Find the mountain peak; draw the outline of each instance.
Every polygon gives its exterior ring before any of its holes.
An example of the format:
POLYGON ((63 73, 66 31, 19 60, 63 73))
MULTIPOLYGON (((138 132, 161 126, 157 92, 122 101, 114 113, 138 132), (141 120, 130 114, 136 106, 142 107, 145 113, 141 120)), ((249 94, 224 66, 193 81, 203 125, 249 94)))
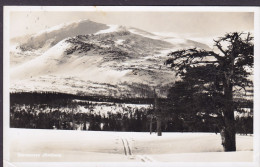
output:
POLYGON ((102 30, 108 29, 110 27, 105 24, 94 22, 88 19, 82 19, 84 20, 80 20, 68 23, 61 24, 47 29, 40 32, 32 36, 25 42, 21 44, 21 47, 25 49, 26 50, 32 50, 36 49, 45 48, 47 42, 50 47, 53 46, 62 40, 69 37, 73 37, 79 35, 84 35, 93 34, 98 32, 102 30))
POLYGON ((199 47, 207 50, 206 45, 186 39, 171 38, 167 38, 136 28, 117 25, 109 25, 98 23, 88 19, 83 19, 72 22, 63 24, 47 29, 36 35, 30 37, 27 41, 20 44, 20 48, 11 52, 11 64, 12 68, 11 77, 12 83, 11 88, 14 90, 33 91, 31 90, 68 92, 73 93, 80 91, 81 92, 100 94, 106 94, 112 91, 124 94, 130 91, 134 84, 140 85, 140 84, 152 86, 170 84, 175 81, 174 72, 163 65, 168 52, 183 48, 199 47), (108 84, 112 85, 111 87, 103 86, 108 84))

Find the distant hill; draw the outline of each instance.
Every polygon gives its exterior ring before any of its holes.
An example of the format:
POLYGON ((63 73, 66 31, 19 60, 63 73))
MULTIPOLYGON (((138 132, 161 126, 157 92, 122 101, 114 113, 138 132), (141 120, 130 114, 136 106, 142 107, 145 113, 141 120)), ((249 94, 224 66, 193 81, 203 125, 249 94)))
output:
POLYGON ((107 25, 87 20, 83 20, 75 22, 59 25, 49 29, 40 32, 29 37, 19 38, 11 40, 12 46, 10 51, 11 69, 11 90, 15 92, 24 91, 53 91, 76 94, 97 94, 116 96, 148 96, 151 94, 153 87, 161 87, 161 94, 165 96, 168 85, 175 81, 174 72, 164 66, 167 53, 178 49, 195 47, 209 50, 210 49, 207 45, 191 40, 172 37, 162 37, 155 34, 131 27, 125 27, 117 25, 107 25))

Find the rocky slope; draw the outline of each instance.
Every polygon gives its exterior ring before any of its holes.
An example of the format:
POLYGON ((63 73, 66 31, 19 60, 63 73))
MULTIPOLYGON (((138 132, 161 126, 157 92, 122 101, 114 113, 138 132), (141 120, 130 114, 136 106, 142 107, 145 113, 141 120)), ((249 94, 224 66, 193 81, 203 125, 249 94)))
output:
POLYGON ((160 87, 162 95, 166 95, 167 86, 175 81, 174 72, 164 66, 165 59, 168 52, 183 48, 198 47, 204 49, 210 49, 207 45, 192 40, 169 37, 167 38, 158 36, 148 32, 131 27, 126 27, 114 25, 107 25, 87 20, 81 20, 81 21, 60 25, 31 36, 32 37, 23 40, 19 39, 11 40, 12 47, 10 51, 11 77, 11 91, 54 91, 70 93, 113 95, 114 96, 139 96, 143 97, 150 96, 154 87, 160 87))

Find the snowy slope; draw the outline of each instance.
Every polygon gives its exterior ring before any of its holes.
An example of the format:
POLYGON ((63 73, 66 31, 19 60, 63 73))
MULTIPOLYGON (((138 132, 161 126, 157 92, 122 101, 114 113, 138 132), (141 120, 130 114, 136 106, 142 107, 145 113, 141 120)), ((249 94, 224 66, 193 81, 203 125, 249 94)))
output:
POLYGON ((34 35, 24 43, 11 48, 11 91, 55 91, 71 93, 83 92, 93 94, 93 91, 89 89, 89 85, 96 87, 94 94, 108 94, 108 91, 120 91, 130 91, 129 86, 124 86, 128 84, 140 84, 154 86, 165 86, 175 81, 174 72, 164 66, 164 62, 167 58, 166 56, 168 52, 182 48, 199 47, 207 49, 206 45, 191 40, 173 38, 167 39, 142 30, 115 25, 106 25, 85 20, 57 26, 34 35), (100 85, 111 84, 109 88, 100 86, 100 85))
POLYGON ((177 37, 171 36, 171 34, 167 36, 167 35, 162 34, 158 33, 152 33, 148 32, 135 28, 131 27, 130 29, 129 27, 129 31, 133 33, 141 35, 149 38, 156 39, 168 42, 174 45, 174 48, 175 50, 180 49, 186 49, 190 48, 195 47, 207 50, 211 50, 211 48, 207 45, 203 43, 192 40, 191 40, 184 38, 177 37))
POLYGON ((77 35, 86 34, 92 34, 105 29, 110 28, 107 25, 90 21, 91 20, 80 20, 78 21, 61 24, 41 31, 36 34, 29 35, 22 37, 11 39, 11 45, 16 45, 16 48, 11 50, 11 65, 17 65, 21 64, 21 59, 26 59, 22 61, 25 61, 30 60, 37 56, 31 56, 29 55, 33 54, 38 53, 37 55, 38 56, 42 54, 50 48, 62 40, 69 37, 73 37, 77 35))
POLYGON ((221 138, 219 134, 209 133, 164 133, 159 138, 154 132, 151 136, 148 132, 108 132, 86 131, 72 131, 50 130, 9 129, 7 137, 10 145, 10 161, 27 161, 31 162, 33 161, 42 162, 46 161, 57 162, 67 161, 82 162, 165 162, 247 162, 253 162, 253 136, 241 136, 237 135, 237 152, 223 152, 223 149, 221 145, 221 138), (44 154, 50 154, 52 153, 58 156, 48 157, 42 155, 44 154), (40 156, 38 157, 29 156, 33 154, 37 154, 40 156))
POLYGON ((104 24, 98 23, 88 20, 82 20, 74 22, 58 25, 50 28, 46 30, 41 31, 36 34, 32 35, 31 39, 26 40, 28 41, 21 46, 28 49, 38 49, 43 47, 47 43, 51 43, 51 47, 52 46, 56 44, 60 41, 68 37, 73 37, 77 35, 86 34, 92 34, 97 32, 108 28, 108 26, 104 24))

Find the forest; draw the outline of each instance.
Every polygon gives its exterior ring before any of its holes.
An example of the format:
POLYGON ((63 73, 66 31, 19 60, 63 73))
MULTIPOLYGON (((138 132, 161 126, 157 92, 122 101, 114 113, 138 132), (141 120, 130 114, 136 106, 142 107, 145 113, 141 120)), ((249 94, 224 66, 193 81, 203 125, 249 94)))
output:
MULTIPOLYGON (((108 97, 95 96, 82 96, 53 92, 22 92, 18 93, 10 93, 10 127, 15 128, 49 129, 76 130, 112 131, 123 131, 146 132, 150 132, 150 125, 152 121, 152 132, 156 132, 156 115, 154 114, 153 99, 116 99, 108 97), (131 104, 131 106, 120 107, 123 109, 119 111, 113 111, 114 107, 122 106, 122 104, 131 104), (101 106, 101 111, 96 111, 95 106, 101 106), (82 107, 89 110, 89 112, 85 112, 81 110, 82 107), (104 106, 111 107, 108 112, 104 106), (139 108, 138 104, 147 104, 139 108), (103 104, 97 103, 98 102, 108 102, 103 104), (102 113, 102 105, 104 110, 102 113)), ((170 111, 163 111, 167 115, 162 119, 162 132, 212 132, 219 133, 220 130, 218 124, 219 118, 213 115, 195 115, 191 113, 184 116, 180 114, 177 116, 170 111)), ((253 134, 253 113, 245 116, 237 116, 236 121, 237 133, 246 134, 253 134)), ((167 105, 167 99, 159 99, 162 105, 167 105)))

